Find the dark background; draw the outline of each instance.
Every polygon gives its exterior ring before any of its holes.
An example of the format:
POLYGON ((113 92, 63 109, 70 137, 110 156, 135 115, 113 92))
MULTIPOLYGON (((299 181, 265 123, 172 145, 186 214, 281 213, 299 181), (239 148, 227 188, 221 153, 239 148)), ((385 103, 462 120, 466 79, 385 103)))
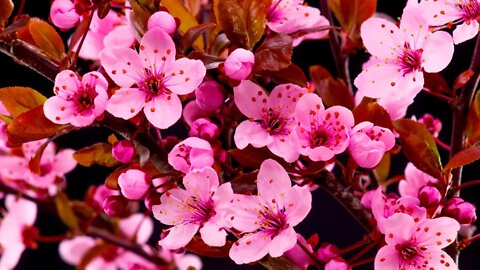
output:
MULTIPOLYGON (((297 231, 307 238, 314 233, 318 233, 320 237, 320 242, 330 242, 342 247, 352 244, 361 239, 364 232, 352 217, 332 198, 325 192, 320 189, 313 193, 313 207, 306 220, 296 227, 297 231)), ((0 87, 13 86, 29 86, 48 96, 52 95, 53 84, 49 81, 29 69, 16 64, 7 56, 0 54, 0 87)), ((39 269, 74 269, 59 258, 56 244, 39 244, 39 249, 25 251, 16 269, 22 270, 39 269)), ((310 65, 321 64, 335 74, 335 68, 327 41, 307 41, 295 49, 294 62, 306 70, 310 65)), ((408 116, 415 115, 419 117, 428 112, 441 119, 443 123, 443 129, 440 135, 441 140, 448 143, 451 129, 451 113, 446 103, 421 92, 408 112, 408 116)), ((79 166, 67 176, 68 182, 67 194, 73 198, 81 199, 88 187, 93 182, 101 184, 110 171, 100 167, 86 168, 79 166)), ((56 140, 56 143, 62 147, 70 147, 76 149, 87 146, 99 141, 105 141, 110 132, 97 128, 89 128, 74 132, 56 140)), ((457 75, 468 68, 474 45, 474 39, 455 47, 454 61, 442 73, 451 84, 457 75)), ((42 235, 53 235, 64 233, 66 229, 58 219, 46 213, 40 211, 36 224, 40 229, 42 235)), ((475 270, 480 269, 479 246, 478 241, 462 252, 460 259, 460 270, 475 270)), ((49 0, 37 0, 27 1, 25 13, 46 19, 49 12, 49 0)), ((217 259, 213 260, 203 259, 205 269, 264 269, 259 266, 238 266, 228 259, 222 260, 217 259)), ((400 16, 406 1, 378 0, 378 10, 395 18, 400 16)), ((368 57, 363 52, 351 57, 351 74, 353 79, 360 71, 360 66, 368 57)), ((468 201, 480 204, 480 188, 470 188, 461 194, 468 201)), ((392 167, 392 175, 402 174, 406 164, 405 160, 398 156, 393 159, 392 167)), ((468 166, 464 171, 464 180, 478 179, 478 163, 468 166)), ((443 162, 448 161, 448 153, 440 148, 443 162)), ((357 269, 373 269, 373 265, 368 265, 357 269)), ((318 6, 317 1, 307 1, 313 6, 318 6)), ((153 238, 158 239, 158 229, 153 238)))

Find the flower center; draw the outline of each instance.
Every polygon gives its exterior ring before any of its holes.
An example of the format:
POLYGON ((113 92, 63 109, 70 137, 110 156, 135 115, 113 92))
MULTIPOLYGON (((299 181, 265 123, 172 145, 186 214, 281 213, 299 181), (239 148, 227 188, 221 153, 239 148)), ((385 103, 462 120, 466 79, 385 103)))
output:
POLYGON ((154 96, 160 95, 164 94, 169 95, 171 94, 171 91, 169 90, 164 86, 165 80, 164 74, 155 72, 149 69, 144 69, 144 74, 142 79, 139 83, 138 81, 138 86, 140 90, 145 92, 148 94, 146 102, 150 101, 154 96))
POLYGON ((455 5, 460 11, 462 14, 462 19, 467 22, 471 20, 477 20, 478 17, 479 19, 480 13, 480 6, 477 0, 459 0, 455 5))
POLYGON ((73 98, 77 107, 78 112, 80 113, 84 111, 90 110, 91 108, 95 106, 94 101, 95 97, 99 94, 88 84, 84 85, 86 86, 80 88, 73 98))
POLYGON ((403 245, 398 244, 394 247, 399 253, 403 261, 404 262, 409 264, 410 265, 418 265, 423 263, 423 258, 424 258, 423 254, 426 249, 425 247, 418 247, 417 245, 410 243, 406 243, 403 245))
POLYGON ((190 212, 191 214, 189 218, 186 222, 189 222, 198 224, 202 224, 208 221, 211 217, 215 215, 214 207, 214 203, 212 199, 210 197, 210 199, 206 201, 202 201, 202 200, 196 197, 191 197, 184 202, 187 206, 186 211, 190 212))
POLYGON ((52 171, 52 164, 48 163, 44 163, 46 164, 41 164, 40 167, 40 176, 44 176, 48 174, 52 171))
POLYGON ((421 58, 423 51, 423 49, 414 50, 411 48, 409 43, 405 43, 404 47, 401 52, 399 57, 398 58, 401 69, 403 71, 403 75, 416 71, 420 70, 422 68, 421 63, 422 65, 422 58, 421 58))
POLYGON ((261 210, 259 210, 260 222, 260 226, 261 230, 271 236, 272 238, 276 236, 281 232, 289 227, 285 213, 285 209, 283 208, 280 210, 273 209, 269 207, 265 207, 261 210))
POLYGON ((262 119, 261 120, 257 120, 261 125, 269 134, 273 135, 277 135, 279 134, 284 135, 288 135, 290 131, 286 128, 287 120, 289 120, 285 118, 280 111, 277 111, 271 108, 268 108, 270 109, 264 111, 262 115, 262 119))

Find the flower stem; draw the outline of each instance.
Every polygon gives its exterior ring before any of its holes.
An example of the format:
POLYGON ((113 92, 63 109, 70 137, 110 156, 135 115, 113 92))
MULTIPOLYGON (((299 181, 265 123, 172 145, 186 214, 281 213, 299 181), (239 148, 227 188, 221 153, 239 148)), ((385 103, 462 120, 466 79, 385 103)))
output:
POLYGON ((39 236, 35 238, 36 241, 40 243, 56 243, 64 240, 68 238, 66 234, 61 235, 45 236, 39 236))
POLYGON ((436 143, 442 148, 446 150, 447 151, 451 151, 451 147, 445 143, 441 141, 437 138, 434 138, 436 143))
POLYGON ((454 188, 453 187, 451 191, 455 193, 465 188, 477 185, 480 185, 480 180, 471 180, 473 181, 469 181, 462 184, 454 188))
POLYGON ((364 265, 365 264, 372 263, 375 259, 375 257, 370 257, 372 258, 368 258, 357 262, 350 265, 351 269, 352 268, 364 265))
POLYGON ((301 241, 297 240, 297 243, 299 246, 305 253, 314 263, 318 268, 322 263, 318 258, 316 255, 309 251, 309 250, 301 241))

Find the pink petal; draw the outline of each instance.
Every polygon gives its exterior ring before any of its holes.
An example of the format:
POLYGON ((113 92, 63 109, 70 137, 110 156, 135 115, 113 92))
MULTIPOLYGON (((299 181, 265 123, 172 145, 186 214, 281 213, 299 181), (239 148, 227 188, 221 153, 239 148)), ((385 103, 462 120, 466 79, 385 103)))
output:
POLYGON ((399 81, 402 81, 403 77, 401 70, 398 65, 391 63, 386 63, 382 62, 370 66, 365 69, 356 77, 354 81, 354 85, 358 88, 360 93, 364 96, 375 98, 379 98, 389 94, 389 93, 399 91, 405 91, 399 87, 399 81), (378 74, 382 74, 382 76, 378 76, 378 74))
POLYGON ((155 97, 149 102, 145 104, 144 111, 145 115, 150 123, 156 127, 162 129, 168 128, 177 122, 180 118, 182 114, 182 106, 181 102, 179 98, 176 94, 172 94, 168 95, 159 95, 155 97))
POLYGON ((261 259, 268 254, 270 246, 271 240, 269 236, 263 233, 259 232, 243 237, 232 245, 229 254, 230 258, 237 264, 242 264, 249 263, 257 261, 261 259))
POLYGON ((449 3, 446 1, 421 1, 418 5, 424 13, 429 25, 436 26, 443 25, 461 18, 461 12, 455 5, 453 1, 449 3))
POLYGON ((253 232, 260 228, 259 222, 258 212, 257 208, 260 202, 257 196, 251 196, 234 194, 231 203, 230 211, 227 215, 226 219, 230 221, 231 225, 238 230, 244 232, 253 232))
POLYGON ((24 224, 15 216, 10 212, 5 215, 0 226, 0 244, 4 248, 6 248, 13 247, 11 248, 20 247, 24 248, 22 233, 22 227, 26 224, 24 224))
POLYGON ((304 187, 296 186, 296 185, 290 189, 285 195, 285 201, 286 215, 290 226, 295 226, 305 219, 305 218, 311 209, 312 205, 312 196, 308 188, 304 187))
POLYGON ((281 256, 287 251, 293 248, 297 242, 297 235, 293 227, 290 227, 280 232, 278 235, 274 237, 269 245, 269 252, 270 256, 274 257, 278 257, 281 256))
POLYGON ((35 203, 31 201, 24 199, 15 197, 12 195, 7 196, 7 203, 8 215, 15 218, 19 223, 27 225, 33 225, 35 221, 37 213, 37 207, 35 203))
POLYGON ((297 104, 295 112, 295 119, 299 124, 300 126, 305 127, 310 127, 312 119, 318 119, 319 113, 324 111, 324 106, 321 98, 317 95, 312 93, 308 93, 303 96, 300 99, 297 104), (315 112, 316 117, 312 117, 311 111, 315 112))
POLYGON ((118 47, 129 48, 135 41, 135 36, 130 25, 119 25, 107 34, 103 40, 103 44, 105 48, 114 47, 118 47))
MULTIPOLYGON (((405 38, 405 42, 409 43, 412 49, 419 49, 423 47, 424 42, 430 34, 428 24, 421 9, 417 7, 410 7, 404 9, 402 17, 400 23, 400 30, 402 31, 405 38)), ((398 44, 403 45, 404 44, 398 44)))
POLYGON ((136 83, 137 83, 138 79, 142 73, 142 63, 140 59, 138 54, 133 50, 128 48, 115 47, 111 48, 107 48, 102 51, 100 55, 101 64, 105 69, 107 73, 112 79, 115 83, 122 87, 129 87, 136 83))
POLYGON ((370 18, 364 22, 361 26, 361 36, 364 44, 368 52, 369 52, 373 55, 383 59, 391 58, 394 51, 398 46, 404 46, 405 41, 403 35, 396 25, 384 19, 376 18, 370 18))
POLYGON ((249 144, 257 148, 263 147, 272 143, 274 139, 266 131, 259 123, 250 121, 251 120, 247 120, 240 123, 235 130, 234 138, 236 146, 240 149, 244 149, 249 144))
POLYGON ((52 171, 59 175, 63 175, 71 171, 76 167, 77 163, 75 159, 73 158, 73 154, 75 151, 71 149, 64 149, 59 151, 52 163, 52 171))
POLYGON ((472 20, 467 23, 467 22, 462 23, 464 24, 457 25, 454 31, 453 32, 453 40, 456 45, 473 38, 478 34, 479 24, 476 20, 472 20))
POLYGON ((328 116, 328 113, 332 115, 330 119, 325 119, 326 121, 336 125, 342 125, 348 130, 349 130, 353 127, 355 122, 352 111, 342 106, 333 106, 327 109, 326 108, 324 115, 328 116))
POLYGON ((305 149, 300 149, 300 153, 309 157, 311 160, 316 161, 327 161, 331 159, 332 159, 335 154, 335 152, 329 148, 322 146, 320 146, 313 149, 312 149, 308 147, 305 149))
POLYGON ((388 245, 402 244, 408 241, 412 236, 416 228, 415 223, 412 217, 406 214, 400 213, 396 213, 388 218, 385 222, 385 240, 388 245))
POLYGON ((176 49, 171 37, 163 30, 159 28, 153 28, 148 31, 142 38, 140 42, 140 48, 139 55, 144 67, 153 70, 157 71, 162 71, 164 67, 169 67, 175 61, 176 49))
POLYGON ((426 265, 425 269, 446 270, 455 270, 459 269, 457 265, 449 255, 445 252, 441 250, 432 250, 430 249, 428 254, 429 258, 427 265, 426 265))
POLYGON ((194 60, 186 58, 182 58, 173 62, 173 63, 166 67, 165 71, 166 77, 164 86, 176 94, 183 95, 188 94, 194 91, 202 82, 206 74, 206 69, 202 61, 198 60, 194 60))
POLYGON ((292 116, 294 113, 296 105, 299 100, 303 95, 307 93, 306 89, 293 84, 282 84, 275 87, 272 91, 270 95, 269 102, 270 107, 273 108, 281 107, 284 115, 286 117, 292 116))
POLYGON ((178 220, 182 220, 188 213, 182 209, 185 200, 191 196, 186 190, 178 189, 170 189, 160 197, 161 205, 153 205, 152 210, 154 217, 162 223, 168 225, 173 225, 178 224, 178 220))
POLYGON ((370 139, 365 133, 359 133, 353 133, 350 139, 349 150, 353 158, 360 167, 367 168, 373 168, 379 163, 383 156, 385 152, 385 146, 383 142, 370 139))
POLYGON ((254 83, 248 80, 243 80, 238 86, 234 87, 234 95, 235 103, 238 108, 243 114, 249 118, 253 118, 254 120, 262 118, 262 109, 266 107, 269 98, 266 93, 261 87, 254 83))
POLYGON ((144 106, 146 97, 145 93, 136 88, 123 88, 116 91, 111 97, 107 104, 106 110, 114 116, 128 120, 138 114, 138 113, 144 106))
POLYGON ((119 227, 122 232, 129 238, 127 239, 132 239, 135 237, 137 243, 144 244, 148 241, 151 236, 153 232, 153 222, 149 217, 139 213, 135 213, 127 218, 121 219, 119 223, 119 227))
POLYGON ((75 110, 75 105, 68 101, 58 96, 51 97, 45 102, 43 107, 44 111, 45 117, 51 121, 57 124, 68 124, 74 116, 75 110))
POLYGON ((198 230, 200 225, 192 223, 186 223, 184 224, 180 224, 173 227, 169 230, 169 234, 166 237, 159 241, 159 243, 162 247, 174 250, 174 249, 178 249, 183 247, 189 243, 198 230))
POLYGON ((23 245, 11 245, 7 247, 4 247, 4 249, 0 258, 0 269, 4 269, 6 270, 10 269, 14 269, 15 267, 18 263, 25 248, 23 245))
POLYGON ((257 182, 258 196, 264 200, 269 202, 273 200, 283 199, 284 195, 289 192, 291 188, 291 181, 285 169, 276 161, 272 159, 267 159, 261 164, 259 172, 257 178, 257 182))
POLYGON ((272 143, 268 144, 268 149, 274 154, 278 156, 283 158, 285 161, 289 162, 293 162, 297 160, 299 156, 299 153, 297 149, 297 145, 294 138, 292 135, 288 136, 275 136, 272 143))
POLYGON ((399 270, 400 266, 400 255, 395 249, 393 246, 388 245, 383 247, 382 247, 378 252, 375 258, 374 269, 379 270, 399 270))
POLYGON ((194 269, 202 269, 202 263, 201 259, 197 256, 192 254, 183 254, 180 256, 176 256, 175 259, 175 264, 178 269, 179 270, 188 270, 193 268, 194 269))
POLYGON ((444 248, 448 246, 454 242, 457 236, 458 232, 460 228, 460 224, 455 220, 451 218, 447 217, 441 217, 433 219, 426 219, 417 226, 421 229, 415 235, 418 243, 423 246, 429 246, 433 249, 439 249, 444 248))
MULTIPOLYGON (((77 74, 70 70, 64 70, 57 74, 57 75, 55 79, 55 88, 54 88, 56 92, 61 93, 70 94, 74 92, 81 86, 81 82, 79 81, 78 76, 77 74)), ((60 94, 55 93, 58 95, 60 94)))
POLYGON ((3 164, 0 168, 0 175, 4 178, 15 180, 19 179, 23 179, 23 178, 28 170, 28 161, 25 159, 20 157, 8 156, 0 156, 0 164, 3 164))
MULTIPOLYGON (((430 35, 426 41, 423 48, 422 58, 423 62, 422 65, 426 72, 434 73, 442 70, 449 64, 452 59, 454 50, 454 46, 452 40, 452 36, 446 32, 442 31, 437 31, 430 35)), ((474 28, 479 32, 478 31, 478 27, 474 28)))
POLYGON ((59 248, 59 253, 61 258, 66 262, 71 265, 75 265, 79 264, 85 253, 91 248, 95 245, 95 241, 93 238, 86 236, 78 236, 71 239, 64 240, 60 243, 59 248))
POLYGON ((208 245, 214 247, 219 247, 224 246, 226 242, 226 238, 227 234, 225 230, 214 223, 210 222, 206 222, 200 230, 201 237, 204 242, 208 245))
POLYGON ((205 167, 199 170, 195 170, 187 174, 183 179, 183 183, 187 191, 191 194, 193 194, 198 198, 204 201, 208 201, 211 197, 211 194, 218 188, 219 184, 218 176, 216 172, 213 168, 209 167, 205 167))

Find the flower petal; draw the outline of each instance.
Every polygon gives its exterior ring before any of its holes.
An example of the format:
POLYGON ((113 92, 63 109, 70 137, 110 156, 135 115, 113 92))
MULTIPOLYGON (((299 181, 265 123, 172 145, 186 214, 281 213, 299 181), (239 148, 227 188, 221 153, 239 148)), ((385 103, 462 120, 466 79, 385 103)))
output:
POLYGON ((100 58, 102 66, 104 67, 107 73, 112 79, 115 83, 122 87, 129 87, 136 83, 137 83, 138 79, 142 73, 142 65, 140 59, 138 55, 134 50, 128 48, 114 47, 104 49, 100 54, 100 58))
POLYGON ((158 128, 163 129, 168 128, 177 122, 180 118, 182 114, 182 106, 181 102, 179 98, 176 94, 172 94, 168 95, 159 95, 155 97, 149 102, 145 104, 144 111, 145 115, 151 124, 158 128))
POLYGON ((202 82, 206 74, 206 69, 202 61, 198 60, 194 60, 186 58, 182 58, 177 60, 170 65, 166 67, 165 71, 166 77, 164 85, 168 89, 177 94, 182 95, 188 94, 194 91, 202 82))
MULTIPOLYGON (((454 46, 453 41, 451 35, 444 31, 437 31, 430 35, 426 41, 423 48, 422 59, 423 63, 422 64, 426 72, 435 73, 440 71, 444 69, 449 64, 452 59, 454 51, 454 46)), ((478 25, 477 23, 476 31, 478 32, 478 25)))
POLYGON ((285 201, 286 215, 290 226, 295 226, 305 219, 305 218, 310 211, 312 206, 312 196, 310 192, 307 187, 294 186, 286 193, 285 197, 285 201))
POLYGON ((67 101, 59 96, 52 96, 45 102, 43 107, 44 111, 45 117, 54 123, 59 124, 67 124, 71 122, 72 118, 74 118, 75 110, 75 105, 71 102, 67 101))
POLYGON ((152 235, 153 231, 153 222, 149 217, 139 213, 135 213, 127 218, 121 219, 119 223, 119 228, 129 239, 133 239, 135 237, 137 243, 142 244, 146 243, 152 235))
POLYGON ((250 121, 251 120, 246 120, 241 123, 237 127, 235 131, 234 138, 236 146, 240 149, 244 149, 249 144, 257 148, 263 147, 273 142, 273 137, 269 135, 263 127, 259 123, 250 121))
MULTIPOLYGON (((264 200, 270 202, 273 200, 277 201, 284 198, 285 194, 289 192, 291 188, 291 181, 285 169, 276 161, 272 159, 267 159, 261 164, 257 179, 258 196, 264 200)), ((281 206, 280 202, 278 202, 281 206)))
POLYGON ((114 116, 128 120, 138 114, 138 113, 144 106, 146 97, 145 93, 136 88, 123 88, 116 91, 111 97, 107 104, 106 110, 114 116))
POLYGON ((402 244, 409 240, 414 232, 416 228, 415 223, 412 217, 406 214, 401 213, 397 213, 387 218, 384 224, 385 228, 385 240, 388 245, 402 244))
POLYGON ((378 252, 375 258, 374 269, 381 270, 398 270, 400 267, 400 254, 396 251, 394 247, 388 245, 383 247, 378 251, 378 252))
POLYGON ((210 246, 219 247, 224 246, 226 242, 226 238, 227 234, 225 230, 214 223, 212 222, 206 222, 200 230, 201 237, 204 242, 208 245, 210 246))
POLYGON ((265 91, 258 85, 248 80, 242 80, 238 86, 234 87, 234 97, 235 103, 239 110, 246 116, 255 120, 262 118, 262 109, 267 107, 268 101, 268 97, 265 91))
POLYGON ((453 32, 453 40, 456 45, 473 38, 474 37, 478 34, 479 24, 476 20, 471 20, 469 23, 465 22, 463 24, 457 25, 454 31, 453 32))
POLYGON ((362 40, 367 50, 373 55, 383 59, 391 58, 394 51, 398 46, 403 46, 405 41, 404 37, 401 32, 396 25, 391 22, 384 19, 376 18, 370 18, 364 22, 361 26, 361 34, 362 40))
POLYGON ((257 261, 261 259, 268 254, 270 246, 271 240, 269 235, 259 232, 243 237, 233 244, 230 250, 229 255, 234 262, 238 264, 242 264, 249 263, 257 261))
POLYGON ((282 84, 275 87, 272 91, 269 98, 269 107, 274 108, 280 107, 284 116, 288 118, 294 114, 295 108, 297 103, 303 95, 307 93, 306 89, 293 84, 282 84))
POLYGON ((297 235, 295 231, 292 227, 290 227, 282 231, 276 236, 274 237, 269 245, 269 252, 270 256, 274 257, 278 257, 281 256, 287 251, 293 248, 297 242, 297 235))
POLYGON ((159 241, 160 245, 165 248, 172 249, 172 250, 181 248, 187 245, 198 231, 200 225, 192 223, 187 223, 183 224, 180 224, 173 227, 169 230, 169 234, 166 237, 159 241))
POLYGON ((203 201, 207 201, 211 199, 211 194, 218 188, 219 184, 218 176, 216 172, 213 168, 209 167, 205 167, 199 170, 195 170, 187 174, 183 179, 183 183, 186 189, 190 194, 195 194, 196 198, 197 197, 203 201))
POLYGON ((455 241, 458 232, 460 228, 460 224, 455 220, 451 218, 447 217, 440 217, 433 219, 426 219, 417 226, 421 229, 415 234, 417 240, 420 244, 425 246, 429 246, 435 249, 440 249, 450 245, 455 241))
POLYGON ((140 42, 140 47, 139 56, 145 68, 157 71, 158 72, 163 71, 165 67, 169 67, 175 59, 176 52, 175 45, 171 37, 165 31, 160 28, 154 28, 145 33, 140 42))
POLYGON ((95 245, 95 241, 93 238, 86 236, 78 236, 71 239, 67 239, 62 241, 59 245, 59 252, 60 256, 63 260, 69 264, 74 265, 79 264, 81 260, 87 251, 95 245))

